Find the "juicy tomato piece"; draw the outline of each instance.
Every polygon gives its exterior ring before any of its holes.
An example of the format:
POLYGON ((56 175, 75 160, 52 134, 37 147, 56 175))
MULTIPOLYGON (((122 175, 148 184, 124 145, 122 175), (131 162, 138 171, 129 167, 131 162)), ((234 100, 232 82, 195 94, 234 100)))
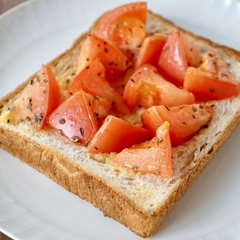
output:
POLYGON ((162 35, 152 35, 145 38, 143 43, 138 54, 138 56, 134 65, 134 69, 136 70, 137 69, 143 65, 148 63, 153 65, 157 67, 158 60, 164 45, 165 45, 167 38, 166 36, 162 35))
POLYGON ((97 132, 94 137, 88 145, 88 152, 93 153, 103 153, 118 152, 125 148, 141 142, 149 138, 149 132, 145 129, 139 126, 132 124, 113 115, 107 116, 102 125, 97 132))
POLYGON ((103 64, 106 70, 105 76, 108 81, 113 81, 119 73, 125 70, 132 65, 132 64, 124 53, 115 46, 110 43, 106 41, 101 39, 93 34, 87 37, 82 46, 79 54, 78 61, 77 73, 78 73, 85 68, 89 66, 89 63, 93 61, 95 58, 99 58, 100 60, 103 64))
POLYGON ((165 80, 162 76, 158 74, 157 69, 153 66, 149 64, 145 64, 136 71, 134 73, 130 78, 126 86, 125 87, 123 95, 123 99, 130 110, 134 110, 138 106, 142 107, 147 108, 154 105, 158 105, 162 104, 168 106, 168 107, 181 105, 184 104, 192 104, 195 100, 194 95, 184 89, 180 89, 173 84, 165 80))
POLYGON ((121 48, 135 48, 140 45, 141 45, 146 35, 145 25, 146 21, 147 13, 147 4, 144 2, 134 2, 136 3, 131 3, 120 6, 114 9, 109 11, 101 17, 96 26, 94 32, 97 36, 110 42, 121 48))
POLYGON ((82 90, 81 90, 70 97, 58 106, 51 114, 48 118, 48 124, 53 128, 64 135, 69 139, 74 142, 81 145, 86 145, 90 140, 96 132, 98 128, 98 124, 97 119, 90 101, 91 99, 91 95, 86 93, 82 90))
POLYGON ((28 121, 35 126, 41 130, 46 124, 46 119, 49 114, 60 104, 61 96, 60 89, 58 84, 53 74, 48 66, 44 65, 43 64, 37 75, 35 79, 30 80, 30 81, 20 94, 20 95, 15 102, 12 110, 19 121, 20 120, 24 120, 28 121))
POLYGON ((185 71, 187 70, 188 66, 195 65, 199 62, 199 58, 200 54, 196 46, 181 33, 176 30, 169 35, 167 40, 160 55, 158 62, 158 69, 161 74, 168 80, 172 82, 178 86, 182 86, 183 84, 185 71))
POLYGON ((183 143, 189 140, 204 126, 208 124, 212 117, 213 112, 212 107, 206 105, 198 104, 192 104, 188 105, 184 105, 177 107, 172 107, 168 108, 162 105, 156 106, 151 107, 145 110, 142 114, 142 119, 143 125, 151 134, 151 136, 155 136, 157 128, 167 120, 170 124, 170 134, 172 145, 175 146, 183 143))
POLYGON ((148 141, 146 141, 128 148, 126 148, 119 153, 114 156, 112 160, 122 166, 127 167, 137 172, 148 173, 152 173, 157 174, 163 177, 169 178, 173 176, 172 161, 172 149, 169 132, 169 124, 170 123, 166 122, 157 128, 156 132, 155 137, 148 141))
POLYGON ((199 68, 189 67, 185 73, 184 84, 184 88, 192 92, 195 96, 196 100, 200 101, 217 100, 225 99, 239 95, 239 85, 233 76, 229 71, 228 67, 224 61, 222 60, 220 56, 215 49, 210 49, 204 56, 201 64, 199 68))
POLYGON ((122 97, 110 84, 105 78, 105 69, 99 58, 97 58, 90 62, 89 66, 83 69, 73 80, 70 84, 68 90, 70 93, 74 93, 82 89, 86 92, 91 94, 94 96, 104 97, 110 100, 111 101, 114 112, 122 114, 126 114, 130 112, 129 111, 127 107, 124 103, 122 97))

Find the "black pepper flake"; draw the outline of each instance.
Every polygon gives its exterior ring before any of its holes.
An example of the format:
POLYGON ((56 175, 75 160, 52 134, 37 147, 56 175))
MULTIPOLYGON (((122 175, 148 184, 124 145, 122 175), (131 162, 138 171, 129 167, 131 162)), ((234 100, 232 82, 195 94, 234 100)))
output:
POLYGON ((111 104, 112 108, 115 104, 115 101, 114 100, 111 104))
POLYGON ((32 111, 32 103, 30 101, 26 107, 28 109, 31 111, 32 111))
POLYGON ((129 31, 132 35, 133 33, 133 32, 132 28, 129 28, 129 31))
POLYGON ((46 83, 49 81, 47 79, 43 79, 43 82, 46 83))
POLYGON ((215 89, 211 87, 210 89, 209 87, 209 91, 212 93, 215 92, 215 89))
POLYGON ((89 99, 88 101, 88 105, 91 106, 91 103, 89 99))
POLYGON ((81 140, 76 136, 74 136, 71 138, 73 142, 77 143, 81 143, 81 140))
POLYGON ((84 129, 82 128, 80 128, 80 133, 83 137, 84 133, 84 129))
POLYGON ((65 122, 65 119, 60 119, 59 122, 61 124, 65 124, 66 120, 65 122))
POLYGON ((135 80, 132 78, 129 80, 134 83, 135 83, 135 80))
POLYGON ((187 125, 187 123, 183 121, 182 123, 183 125, 187 125))
POLYGON ((138 170, 139 168, 139 167, 135 165, 131 167, 133 171, 134 170, 138 170))
POLYGON ((46 90, 42 90, 42 93, 45 94, 46 94, 46 90))
POLYGON ((100 114, 96 112, 94 113, 96 117, 100 116, 98 115, 100 114))
POLYGON ((94 148, 97 150, 99 149, 95 146, 94 148))
POLYGON ((157 146, 159 146, 163 141, 163 139, 158 139, 157 142, 157 146))
POLYGON ((170 46, 168 45, 164 47, 163 50, 166 51, 170 49, 170 46))
POLYGON ((108 48, 104 48, 104 52, 108 53, 109 51, 109 49, 108 48))
POLYGON ((193 112, 196 112, 197 110, 193 105, 192 108, 193 112))
POLYGON ((169 111, 171 110, 166 106, 164 105, 165 108, 169 111))
POLYGON ((31 85, 35 82, 34 81, 32 78, 30 81, 30 85, 31 85))
POLYGON ((199 108, 202 109, 205 107, 201 104, 199 104, 199 108))
POLYGON ((129 62, 128 58, 125 62, 125 66, 127 66, 129 62))
POLYGON ((196 119, 195 115, 193 113, 192 115, 193 119, 196 119))
POLYGON ((101 72, 100 72, 96 75, 100 76, 101 74, 101 72))
POLYGON ((27 121, 31 121, 31 119, 28 115, 25 119, 27 121))
POLYGON ((89 69, 91 67, 87 66, 86 69, 89 69))
POLYGON ((7 119, 7 123, 10 123, 10 119, 7 119))
POLYGON ((38 114, 34 114, 34 122, 37 123, 41 122, 43 118, 43 114, 41 113, 36 113, 38 114))

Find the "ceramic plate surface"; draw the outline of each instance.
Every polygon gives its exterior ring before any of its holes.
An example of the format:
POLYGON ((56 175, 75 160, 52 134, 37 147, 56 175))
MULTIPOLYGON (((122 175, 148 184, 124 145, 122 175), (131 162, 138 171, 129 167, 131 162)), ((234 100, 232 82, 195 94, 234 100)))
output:
MULTIPOLYGON (((0 149, 0 230, 12 238, 21 240, 44 239, 59 240, 63 239, 100 240, 118 240, 127 239, 136 240, 140 238, 118 223, 111 219, 104 217, 102 213, 91 205, 65 190, 41 174, 0 149)), ((14 8, 0 16, 0 98, 12 90, 29 76, 40 68, 42 63, 46 63, 69 47, 75 38, 87 29, 96 18, 105 11, 128 1, 125 0, 104 0, 104 2, 96 0, 38 0, 29 1, 14 8)), ((208 239, 214 240, 227 239, 240 239, 240 189, 239 185, 240 179, 239 171, 240 167, 240 127, 238 127, 197 180, 177 204, 165 220, 163 226, 149 239, 174 240, 189 239, 193 240, 208 239)), ((154 12, 159 13, 173 21, 178 25, 225 45, 240 50, 240 1, 228 0, 153 0, 148 2, 149 8, 154 12)))

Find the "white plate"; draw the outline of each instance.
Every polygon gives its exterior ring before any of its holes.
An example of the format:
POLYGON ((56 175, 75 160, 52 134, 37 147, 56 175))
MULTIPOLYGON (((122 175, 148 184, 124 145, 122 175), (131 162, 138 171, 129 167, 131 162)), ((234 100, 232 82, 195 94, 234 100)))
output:
MULTIPOLYGON (((99 210, 65 190, 47 178, 0 149, 0 230, 14 239, 56 239, 107 240, 130 239, 135 240, 140 238, 118 223, 111 219, 105 218, 99 210)), ((35 1, 29 1, 0 16, 0 97, 6 94, 39 68, 42 63, 46 63, 67 48, 78 35, 87 29, 95 18, 108 9, 128 1, 125 0, 104 0, 104 4, 97 0, 39 0, 35 1)), ((212 239, 240 239, 240 198, 239 175, 240 163, 239 158, 240 126, 234 133, 218 153, 206 169, 168 216, 163 225, 150 239, 173 240, 178 239, 212 239)), ((169 1, 159 0, 153 0, 148 2, 150 9, 163 15, 178 24, 194 32, 208 37, 216 41, 240 50, 240 2, 232 0, 173 0, 169 1)))

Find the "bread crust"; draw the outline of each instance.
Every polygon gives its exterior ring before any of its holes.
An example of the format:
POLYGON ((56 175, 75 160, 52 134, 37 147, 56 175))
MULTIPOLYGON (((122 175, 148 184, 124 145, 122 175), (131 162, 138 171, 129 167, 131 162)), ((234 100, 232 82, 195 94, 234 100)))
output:
MULTIPOLYGON (((220 133, 215 132, 216 135, 214 143, 209 143, 208 146, 203 145, 196 147, 198 144, 197 140, 190 140, 191 144, 203 152, 197 159, 195 148, 191 153, 189 159, 181 168, 181 174, 177 178, 173 180, 174 186, 164 200, 153 211, 149 211, 142 207, 135 201, 106 180, 103 179, 80 164, 67 157, 62 153, 35 140, 26 135, 21 134, 21 131, 15 130, 14 126, 8 126, 8 124, 0 124, 0 147, 47 176, 69 191, 77 195, 81 198, 91 203, 102 211, 104 215, 112 218, 123 224, 132 231, 140 236, 145 237, 152 235, 161 224, 168 213, 189 187, 206 166, 222 145, 240 123, 240 97, 237 97, 235 103, 236 108, 231 113, 231 117, 220 133), (194 165, 190 167, 192 162, 194 158, 194 165)), ((76 59, 82 44, 87 35, 94 29, 95 23, 90 30, 78 38, 68 50, 56 58, 49 62, 48 66, 52 69, 54 75, 59 78, 64 74, 64 78, 70 80, 74 78, 76 70, 76 59), (65 64, 70 58, 71 64, 65 64)), ((228 64, 234 61, 234 66, 240 62, 240 53, 235 50, 229 48, 215 43, 205 38, 197 36, 187 31, 180 29, 192 39, 203 52, 208 48, 213 47, 217 48, 228 64)), ((148 18, 148 29, 153 32, 161 30, 161 32, 168 34, 176 27, 173 23, 149 11, 148 18)), ((16 96, 36 74, 34 74, 12 92, 8 94, 0 100, 0 109, 4 107, 6 103, 16 96)), ((237 80, 240 81, 240 74, 237 70, 232 69, 237 80)), ((176 152, 181 151, 176 148, 176 152)), ((63 80, 60 84, 64 84, 63 80)))

